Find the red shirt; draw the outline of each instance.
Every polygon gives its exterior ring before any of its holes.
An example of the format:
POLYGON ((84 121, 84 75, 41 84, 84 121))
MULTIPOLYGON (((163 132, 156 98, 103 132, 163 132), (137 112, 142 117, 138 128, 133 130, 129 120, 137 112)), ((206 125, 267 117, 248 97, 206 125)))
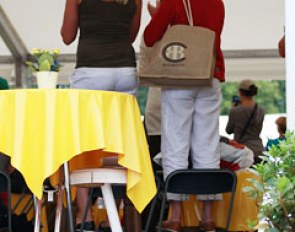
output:
MULTIPOLYGON (((223 27, 225 14, 224 9, 224 5, 222 0, 190 0, 192 11, 194 25, 199 26, 205 27, 212 30, 216 32, 216 63, 215 67, 214 76, 221 81, 225 81, 224 76, 225 71, 224 62, 224 58, 220 46, 221 42, 220 38, 223 27)), ((184 9, 183 0, 163 0, 157 12, 153 16, 150 22, 145 29, 144 34, 144 39, 146 46, 150 47, 154 45, 154 43, 161 39, 167 29, 168 25, 184 24, 188 25, 188 20, 184 9)))

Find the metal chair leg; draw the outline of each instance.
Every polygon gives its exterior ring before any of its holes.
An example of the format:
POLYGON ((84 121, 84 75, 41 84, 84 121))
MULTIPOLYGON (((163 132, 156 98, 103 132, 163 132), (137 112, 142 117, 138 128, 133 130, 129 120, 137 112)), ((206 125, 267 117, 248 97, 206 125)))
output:
POLYGON ((67 202, 68 215, 69 225, 70 232, 74 232, 74 228, 73 215, 72 211, 71 196, 70 186, 69 173, 69 169, 68 162, 65 162, 64 165, 64 171, 65 183, 65 187, 67 202))
POLYGON ((81 230, 85 229, 84 228, 85 222, 87 215, 88 208, 89 208, 91 204, 91 200, 93 192, 93 188, 90 188, 90 190, 87 200, 86 207, 84 211, 83 217, 81 225, 81 230))
POLYGON ((60 232, 61 225, 61 221, 63 209, 63 201, 64 191, 64 187, 60 182, 57 198, 57 203, 56 208, 55 221, 54 232, 60 232))
POLYGON ((35 207, 35 215, 34 228, 34 232, 40 232, 41 224, 41 218, 42 214, 41 216, 42 208, 42 199, 40 200, 37 199, 35 195, 34 197, 35 207))
POLYGON ((157 188, 157 192, 152 201, 150 207, 150 212, 149 212, 145 227, 144 232, 149 232, 151 224, 152 219, 156 205, 158 199, 161 194, 161 185, 158 181, 157 188))
POLYGON ((158 227, 157 231, 160 232, 161 232, 163 218, 164 216, 165 208, 167 196, 166 195, 167 193, 165 192, 164 191, 162 200, 161 205, 160 214, 159 218, 158 227))

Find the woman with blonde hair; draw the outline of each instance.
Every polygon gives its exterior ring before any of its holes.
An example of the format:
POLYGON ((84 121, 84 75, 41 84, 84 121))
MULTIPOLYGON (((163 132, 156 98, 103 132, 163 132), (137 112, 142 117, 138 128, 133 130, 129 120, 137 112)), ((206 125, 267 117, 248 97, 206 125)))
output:
MULTIPOLYGON (((114 91, 123 92, 135 95, 137 88, 137 83, 135 53, 132 43, 134 42, 139 30, 141 14, 141 0, 66 0, 63 23, 61 30, 62 39, 66 45, 69 45, 75 40, 79 29, 79 38, 77 52, 77 59, 75 71, 70 77, 70 87, 73 88, 114 91)), ((76 231, 95 231, 90 209, 88 210, 84 229, 82 230, 80 226, 86 204, 85 200, 88 195, 88 189, 79 188, 77 191, 76 231)))

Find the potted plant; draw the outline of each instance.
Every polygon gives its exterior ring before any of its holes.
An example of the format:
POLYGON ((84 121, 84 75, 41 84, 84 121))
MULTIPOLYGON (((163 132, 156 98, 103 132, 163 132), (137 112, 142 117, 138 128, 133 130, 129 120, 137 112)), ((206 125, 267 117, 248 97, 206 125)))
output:
POLYGON ((57 83, 58 73, 60 69, 61 65, 59 62, 58 58, 60 53, 59 49, 55 49, 51 50, 43 49, 33 48, 32 53, 32 61, 27 61, 26 63, 30 69, 34 72, 36 72, 37 82, 38 88, 55 88, 57 83))
POLYGON ((248 179, 253 184, 252 187, 245 187, 244 189, 251 198, 256 198, 259 210, 258 219, 260 223, 256 228, 262 228, 268 232, 295 232, 295 154, 295 133, 288 131, 286 134, 286 140, 281 142, 278 146, 272 146, 268 154, 263 157, 262 163, 255 165, 252 171, 256 173, 260 178, 258 179, 248 179))

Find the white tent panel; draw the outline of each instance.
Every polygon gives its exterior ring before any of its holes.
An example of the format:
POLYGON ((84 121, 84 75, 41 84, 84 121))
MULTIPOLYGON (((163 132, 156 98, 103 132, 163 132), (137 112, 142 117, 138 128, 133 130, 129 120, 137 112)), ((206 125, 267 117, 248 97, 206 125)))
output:
MULTIPOLYGON (((277 42, 279 38, 283 33, 284 19, 284 2, 279 0, 225 0, 226 16, 225 25, 222 40, 222 46, 224 50, 247 49, 273 49, 277 47, 277 42)), ((20 0, 1 0, 1 4, 4 10, 27 47, 30 51, 33 47, 48 48, 53 48, 57 47, 61 49, 62 53, 75 53, 76 49, 76 43, 68 47, 63 44, 59 33, 62 22, 65 0, 32 0, 28 1, 20 0)), ((143 8, 142 23, 140 35, 134 45, 137 51, 138 49, 139 39, 145 26, 149 20, 149 16, 146 9, 147 0, 143 0, 143 8)), ((0 40, 0 55, 7 54, 8 51, 3 48, 3 45, 0 40)))
POLYGON ((280 37, 282 36, 284 28, 284 0, 224 0, 226 15, 222 41, 223 45, 223 49, 227 50, 244 49, 272 49, 277 48, 277 44, 280 37))
POLYGON ((0 35, 0 57, 1 55, 10 54, 9 50, 8 49, 4 43, 3 39, 2 39, 0 35))
POLYGON ((235 59, 229 58, 225 60, 226 74, 226 81, 240 81, 244 79, 261 80, 285 80, 285 60, 279 57, 277 58, 241 58, 235 59))

